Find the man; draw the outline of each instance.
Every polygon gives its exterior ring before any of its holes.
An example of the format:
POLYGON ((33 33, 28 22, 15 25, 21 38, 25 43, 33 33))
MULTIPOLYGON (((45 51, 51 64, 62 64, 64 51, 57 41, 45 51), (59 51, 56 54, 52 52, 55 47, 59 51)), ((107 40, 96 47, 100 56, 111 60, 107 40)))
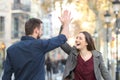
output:
POLYGON ((70 18, 70 14, 67 10, 65 11, 64 11, 63 15, 59 18, 62 23, 63 27, 61 34, 53 38, 47 40, 43 40, 39 39, 42 34, 42 26, 41 28, 42 21, 38 19, 34 18, 28 20, 25 24, 25 30, 26 36, 24 36, 22 37, 20 42, 14 44, 7 49, 7 55, 4 66, 4 73, 2 79, 3 80, 11 80, 11 76, 13 72, 15 76, 15 80, 45 80, 45 72, 44 68, 45 58, 45 53, 54 49, 60 46, 66 42, 68 37, 69 32, 69 28, 68 26, 71 20, 70 18))

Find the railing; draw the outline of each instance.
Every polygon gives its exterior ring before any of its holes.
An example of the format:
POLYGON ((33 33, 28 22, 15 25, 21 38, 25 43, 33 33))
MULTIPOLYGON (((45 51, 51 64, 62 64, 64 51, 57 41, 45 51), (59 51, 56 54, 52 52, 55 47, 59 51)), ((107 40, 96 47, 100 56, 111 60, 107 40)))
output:
POLYGON ((30 5, 26 5, 19 3, 14 3, 12 7, 13 10, 19 10, 26 11, 30 11, 30 5))

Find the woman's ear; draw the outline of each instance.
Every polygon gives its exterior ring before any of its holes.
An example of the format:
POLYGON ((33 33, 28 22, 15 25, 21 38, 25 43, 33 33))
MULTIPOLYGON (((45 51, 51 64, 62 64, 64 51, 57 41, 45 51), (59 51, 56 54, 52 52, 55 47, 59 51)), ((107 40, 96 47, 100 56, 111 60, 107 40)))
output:
POLYGON ((88 45, 87 41, 86 44, 87 45, 88 45))

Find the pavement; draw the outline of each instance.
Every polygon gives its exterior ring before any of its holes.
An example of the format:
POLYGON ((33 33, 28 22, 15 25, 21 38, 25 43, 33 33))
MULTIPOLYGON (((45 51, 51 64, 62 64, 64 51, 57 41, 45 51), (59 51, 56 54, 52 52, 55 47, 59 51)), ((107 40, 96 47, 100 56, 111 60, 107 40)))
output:
MULTIPOLYGON (((52 74, 52 80, 62 80, 62 73, 58 73, 56 74, 52 74)), ((46 78, 46 80, 50 80, 48 79, 46 78)), ((47 77, 47 76, 46 75, 46 77, 47 77)))
MULTIPOLYGON (((52 74, 52 80, 62 80, 62 73, 58 73, 56 74, 52 74)), ((2 80, 2 76, 3 72, 2 73, 0 76, 0 80, 2 80)), ((45 80, 49 80, 51 79, 47 79, 47 74, 45 77, 45 80)), ((12 76, 12 80, 14 79, 14 76, 12 76)))

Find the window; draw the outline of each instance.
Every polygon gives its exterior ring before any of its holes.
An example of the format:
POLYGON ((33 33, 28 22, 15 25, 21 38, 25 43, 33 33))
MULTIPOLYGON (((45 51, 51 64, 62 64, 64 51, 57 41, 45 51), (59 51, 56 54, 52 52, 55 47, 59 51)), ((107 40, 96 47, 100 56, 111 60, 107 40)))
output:
POLYGON ((3 32, 4 30, 4 17, 0 17, 0 32, 3 32))
POLYGON ((15 0, 15 3, 20 3, 20 0, 15 0))
POLYGON ((4 18, 5 17, 0 16, 0 37, 3 37, 5 24, 4 21, 5 23, 4 18))
POLYGON ((14 38, 18 38, 19 36, 19 19, 18 18, 14 18, 14 32, 13 36, 14 38))

